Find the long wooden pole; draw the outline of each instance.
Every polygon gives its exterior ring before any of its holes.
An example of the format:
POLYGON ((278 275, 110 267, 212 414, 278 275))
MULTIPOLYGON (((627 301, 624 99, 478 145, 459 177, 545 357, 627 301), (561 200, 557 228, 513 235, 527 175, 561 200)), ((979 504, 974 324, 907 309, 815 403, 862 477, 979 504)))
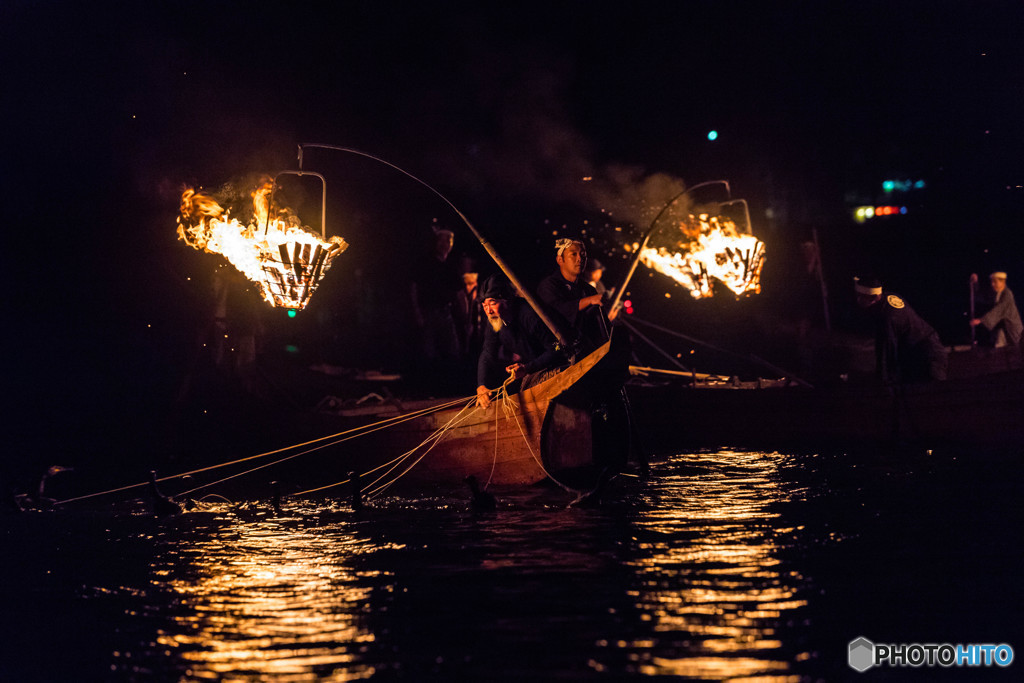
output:
POLYGON ((826 332, 830 333, 831 331, 829 306, 827 285, 824 279, 822 257, 817 230, 816 228, 812 228, 812 237, 815 245, 816 265, 816 274, 819 281, 820 288, 823 306, 824 321, 826 332))
POLYGON ((973 321, 975 317, 975 284, 972 280, 969 284, 969 319, 970 335, 972 347, 976 345, 976 328, 970 321, 973 321))
POLYGON ((462 212, 444 195, 426 182, 405 170, 379 157, 356 149, 320 143, 303 143, 298 146, 298 152, 299 172, 302 172, 303 151, 305 147, 328 149, 350 153, 371 159, 390 167, 408 177, 428 189, 452 209, 469 229, 490 256, 508 278, 512 284, 523 296, 545 325, 554 335, 562 349, 571 354, 571 347, 568 341, 526 288, 522 284, 491 244, 487 241, 462 212))

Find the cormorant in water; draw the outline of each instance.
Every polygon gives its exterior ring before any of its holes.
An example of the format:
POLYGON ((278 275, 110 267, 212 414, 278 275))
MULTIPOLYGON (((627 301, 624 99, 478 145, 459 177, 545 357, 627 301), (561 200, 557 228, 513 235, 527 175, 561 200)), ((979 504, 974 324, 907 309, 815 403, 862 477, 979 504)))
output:
POLYGON ((161 493, 157 485, 156 474, 155 470, 150 470, 149 488, 152 499, 152 513, 157 516, 179 514, 183 512, 183 508, 169 496, 161 493))
POLYGON ((491 494, 480 489, 477 479, 473 475, 469 475, 464 480, 469 486, 472 496, 471 504, 474 509, 481 511, 492 511, 496 510, 497 505, 495 497, 491 494))
POLYGON ((40 479, 36 494, 18 494, 14 496, 15 505, 22 511, 37 509, 50 509, 56 501, 53 499, 45 496, 45 488, 47 480, 58 473, 73 471, 73 468, 56 465, 49 467, 40 479))
POLYGON ((618 470, 612 467, 607 467, 601 473, 596 485, 591 491, 582 493, 572 502, 570 503, 570 507, 595 507, 600 504, 602 496, 607 489, 610 482, 619 474, 618 470))

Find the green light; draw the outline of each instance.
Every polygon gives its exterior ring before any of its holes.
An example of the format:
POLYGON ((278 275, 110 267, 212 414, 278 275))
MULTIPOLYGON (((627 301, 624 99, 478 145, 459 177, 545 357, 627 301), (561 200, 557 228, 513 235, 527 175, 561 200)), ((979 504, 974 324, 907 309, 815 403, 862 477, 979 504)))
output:
POLYGON ((713 141, 716 140, 718 136, 718 132, 716 130, 712 130, 708 132, 707 137, 709 141, 713 141))
POLYGON ((284 347, 286 352, 291 354, 298 353, 299 348, 295 345, 289 344, 284 347))
POLYGON ((889 180, 883 181, 883 190, 886 192, 890 192, 894 191, 895 187, 895 181, 889 180))
POLYGON ((287 316, 290 318, 295 318, 298 312, 294 309, 288 309, 287 312, 287 316))

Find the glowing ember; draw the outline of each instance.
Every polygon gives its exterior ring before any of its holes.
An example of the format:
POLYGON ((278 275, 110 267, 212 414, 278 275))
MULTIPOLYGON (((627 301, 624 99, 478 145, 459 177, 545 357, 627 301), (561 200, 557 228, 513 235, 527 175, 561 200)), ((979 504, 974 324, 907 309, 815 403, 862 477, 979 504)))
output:
POLYGON ((737 233, 735 225, 730 219, 713 217, 704 214, 680 223, 674 244, 660 247, 644 247, 640 253, 640 262, 672 278, 688 289, 694 298, 705 298, 713 295, 712 278, 720 281, 737 295, 760 293, 760 275, 765 255, 764 244, 753 235, 737 233))
POLYGON ((262 297, 273 306, 294 309, 304 308, 336 256, 349 247, 343 238, 335 236, 326 241, 303 228, 297 217, 289 211, 277 211, 271 216, 269 197, 274 185, 268 181, 253 191, 253 218, 247 226, 233 218, 213 197, 187 189, 182 196, 177 232, 179 237, 194 248, 224 256, 232 265, 258 286, 262 297))

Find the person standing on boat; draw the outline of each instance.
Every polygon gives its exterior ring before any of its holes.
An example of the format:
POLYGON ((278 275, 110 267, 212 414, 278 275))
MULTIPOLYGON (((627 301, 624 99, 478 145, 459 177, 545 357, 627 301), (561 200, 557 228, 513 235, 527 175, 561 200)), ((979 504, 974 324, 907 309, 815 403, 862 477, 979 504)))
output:
MULTIPOLYGON (((1024 328, 1012 292, 1007 286, 1007 276, 1005 272, 999 271, 989 274, 992 295, 987 302, 992 306, 985 314, 978 318, 970 319, 971 327, 983 326, 990 334, 992 346, 996 348, 1008 347, 1015 348, 1019 347, 1024 328)), ((978 282, 978 277, 976 273, 972 273, 970 277, 970 283, 976 287, 978 282)))
MULTIPOLYGON (((586 276, 587 253, 583 241, 563 238, 555 241, 557 270, 538 284, 537 293, 543 305, 547 307, 551 318, 577 351, 588 354, 609 340, 610 324, 602 306, 604 298, 586 276)), ((610 385, 604 395, 594 396, 591 411, 595 462, 620 466, 625 463, 629 450, 634 450, 637 461, 646 465, 648 456, 642 446, 626 393, 621 383, 610 385)))
POLYGON ((602 304, 606 309, 606 314, 609 320, 613 320, 615 315, 614 312, 607 312, 607 305, 614 293, 616 288, 613 287, 609 289, 604 283, 602 279, 605 269, 604 265, 598 259, 589 259, 584 269, 584 281, 592 287, 602 296, 602 304))
POLYGON ((557 349, 556 339, 540 318, 522 298, 516 296, 510 284, 495 275, 485 281, 481 293, 486 321, 483 343, 477 366, 477 405, 485 409, 491 404, 489 386, 499 386, 508 376, 514 381, 521 380, 526 375, 550 369, 564 363, 564 357, 557 349))
POLYGON ((876 335, 875 344, 877 373, 886 383, 919 383, 946 379, 947 352, 936 331, 896 294, 884 291, 882 285, 876 278, 866 276, 853 278, 857 305, 868 312, 874 321, 876 335))
POLYGON ((459 339, 460 355, 465 358, 476 358, 481 348, 484 327, 484 317, 480 295, 479 276, 474 265, 471 260, 465 258, 462 270, 463 285, 456 294, 453 312, 459 339))
POLYGON ((571 239, 559 239, 555 242, 557 271, 542 280, 537 287, 538 298, 548 310, 554 322, 566 338, 579 343, 586 354, 608 340, 608 322, 602 310, 602 296, 596 289, 581 278, 587 259, 586 249, 582 241, 571 239))
POLYGON ((454 235, 452 231, 438 224, 436 220, 432 225, 432 247, 429 253, 414 265, 410 286, 412 312, 422 356, 426 363, 421 366, 428 369, 428 380, 432 382, 443 381, 452 376, 458 353, 458 342, 452 309, 456 293, 463 283, 453 259, 449 258, 454 245, 454 235))

